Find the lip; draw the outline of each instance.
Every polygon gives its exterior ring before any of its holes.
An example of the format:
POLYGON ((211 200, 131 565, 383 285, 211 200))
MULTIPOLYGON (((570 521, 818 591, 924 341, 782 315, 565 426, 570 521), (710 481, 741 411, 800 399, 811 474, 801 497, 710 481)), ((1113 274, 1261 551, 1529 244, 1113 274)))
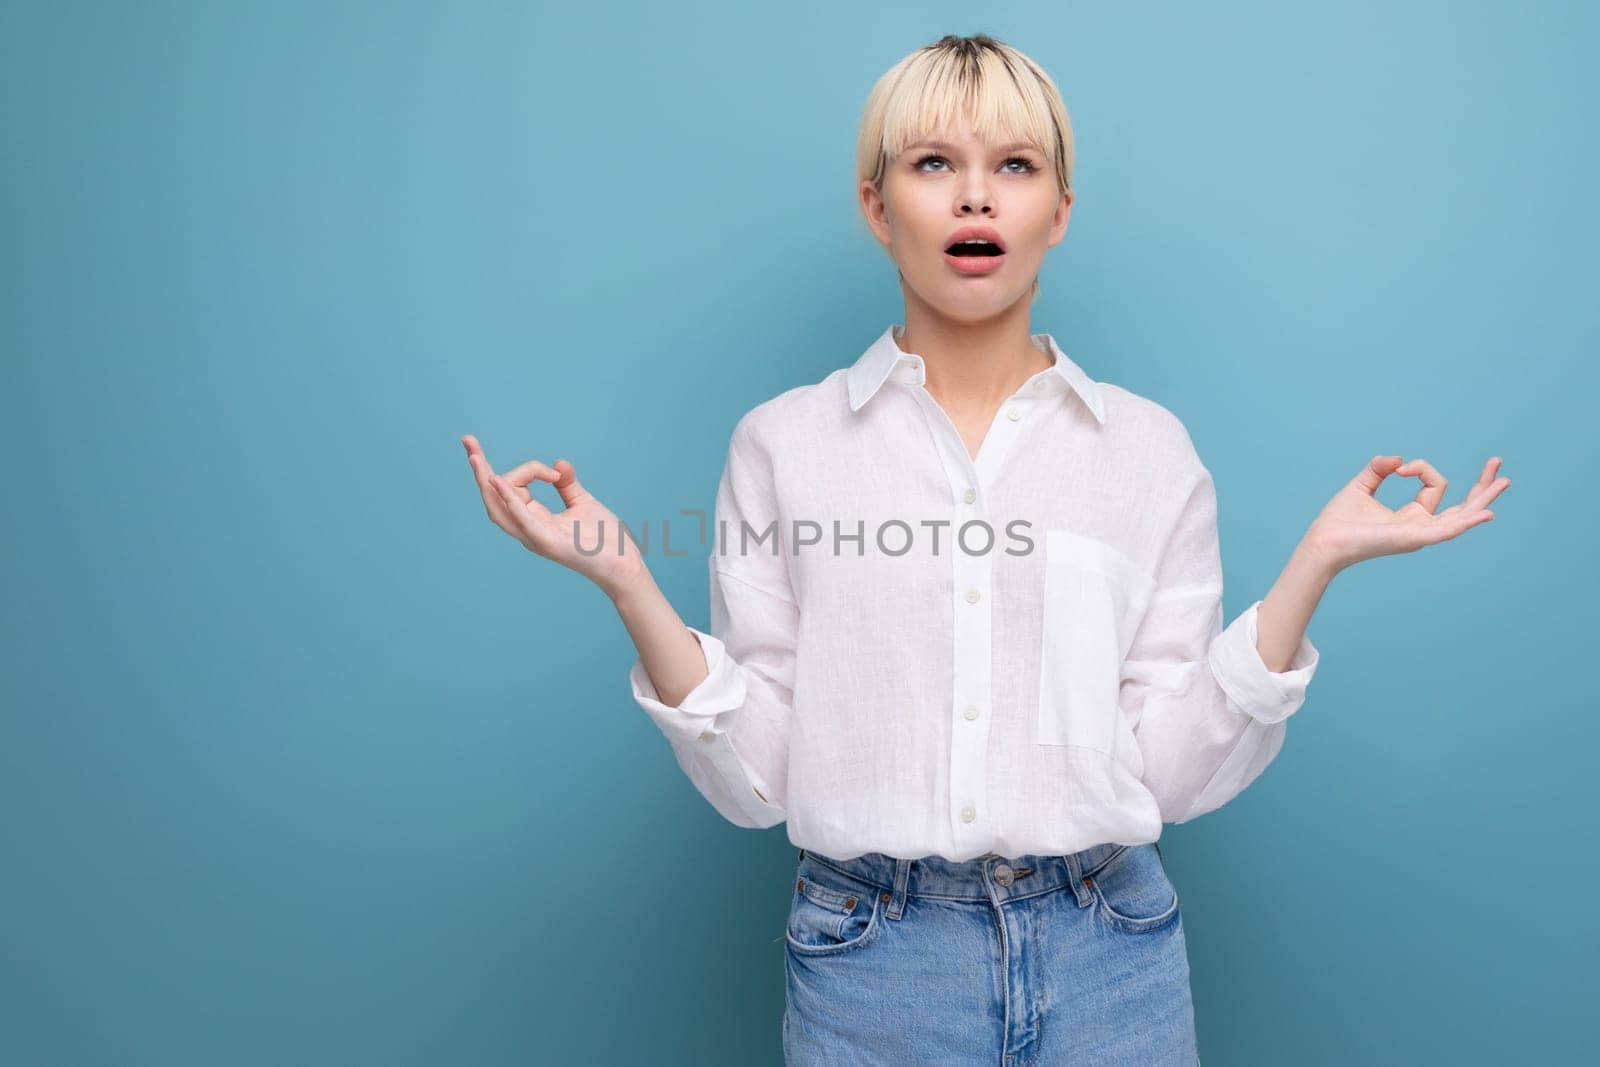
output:
POLYGON ((973 256, 959 257, 945 252, 944 257, 947 263, 955 270, 961 273, 972 275, 986 274, 998 270, 1007 257, 1004 253, 993 257, 973 256))
POLYGON ((944 258, 951 267, 961 273, 977 275, 991 273, 999 269, 1006 259, 1005 243, 996 229, 985 226, 963 226, 948 236, 944 247, 948 248, 958 242, 971 239, 989 241, 1001 249, 1001 254, 993 257, 957 256, 944 252, 944 258))

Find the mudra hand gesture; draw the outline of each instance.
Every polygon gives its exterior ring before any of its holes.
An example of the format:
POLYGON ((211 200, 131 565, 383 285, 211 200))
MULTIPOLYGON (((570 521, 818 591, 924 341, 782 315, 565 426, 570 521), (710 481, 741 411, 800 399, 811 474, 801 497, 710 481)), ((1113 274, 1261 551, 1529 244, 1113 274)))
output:
POLYGON ((1426 459, 1402 460, 1401 455, 1379 456, 1337 493, 1311 524, 1305 539, 1335 572, 1367 558, 1412 552, 1424 546, 1450 539, 1495 517, 1488 505, 1511 483, 1508 477, 1495 477, 1501 457, 1491 457, 1463 501, 1436 513, 1449 481, 1426 459), (1423 484, 1414 499, 1393 510, 1376 500, 1375 494, 1382 481, 1392 474, 1419 477, 1423 484))
POLYGON ((573 569, 596 583, 608 596, 631 581, 644 565, 637 543, 627 537, 618 518, 579 483, 571 461, 558 458, 553 466, 531 459, 499 475, 493 470, 475 436, 465 435, 462 439, 491 521, 531 551, 573 569), (552 482, 566 507, 555 513, 533 498, 528 486, 535 480, 552 482), (581 542, 584 552, 576 550, 581 542))

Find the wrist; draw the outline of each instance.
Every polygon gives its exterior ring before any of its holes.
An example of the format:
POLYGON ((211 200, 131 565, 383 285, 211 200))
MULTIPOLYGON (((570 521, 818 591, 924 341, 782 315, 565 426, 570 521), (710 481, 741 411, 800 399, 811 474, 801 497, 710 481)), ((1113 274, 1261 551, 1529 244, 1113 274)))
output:
POLYGON ((1314 529, 1307 531, 1292 553, 1291 562, 1296 568, 1325 587, 1347 565, 1339 559, 1331 544, 1314 529))
POLYGON ((647 567, 640 562, 610 579, 601 587, 619 611, 624 611, 636 605, 645 598, 658 592, 653 576, 647 567))

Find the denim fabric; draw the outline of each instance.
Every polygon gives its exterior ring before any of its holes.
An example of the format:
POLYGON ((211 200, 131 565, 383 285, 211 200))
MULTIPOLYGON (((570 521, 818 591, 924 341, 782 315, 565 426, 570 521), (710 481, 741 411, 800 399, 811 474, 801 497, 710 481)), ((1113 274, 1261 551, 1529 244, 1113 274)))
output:
POLYGON ((875 852, 844 861, 801 849, 786 932, 786 1006, 783 1021, 784 1060, 791 1065, 983 1065, 993 1067, 1090 1063, 1150 1067, 1199 1063, 1185 942, 1177 894, 1155 846, 1109 843, 1067 855, 985 856, 961 863, 938 857, 899 859, 875 852))

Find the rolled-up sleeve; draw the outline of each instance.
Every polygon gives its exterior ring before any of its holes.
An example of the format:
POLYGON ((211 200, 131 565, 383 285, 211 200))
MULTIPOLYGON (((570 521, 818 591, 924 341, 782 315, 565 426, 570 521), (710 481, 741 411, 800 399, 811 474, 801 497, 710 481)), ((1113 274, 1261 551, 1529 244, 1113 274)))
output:
POLYGON ((1223 626, 1222 575, 1215 489, 1211 474, 1194 458, 1198 473, 1190 480, 1185 502, 1161 560, 1155 590, 1122 668, 1119 700, 1124 714, 1131 720, 1144 764, 1143 782, 1156 799, 1164 822, 1181 823, 1221 807, 1253 782, 1282 749, 1289 717, 1301 707, 1320 656, 1308 637, 1303 637, 1286 671, 1271 672, 1256 650, 1258 599, 1227 626, 1223 626))
POLYGON ((718 490, 708 566, 710 583, 710 632, 688 627, 700 643, 709 674, 675 706, 664 704, 638 657, 629 671, 633 696, 666 736, 681 768, 708 802, 731 823, 746 828, 766 828, 784 821, 790 727, 799 613, 774 523, 779 518, 770 461, 756 437, 748 415, 735 427, 718 490))

